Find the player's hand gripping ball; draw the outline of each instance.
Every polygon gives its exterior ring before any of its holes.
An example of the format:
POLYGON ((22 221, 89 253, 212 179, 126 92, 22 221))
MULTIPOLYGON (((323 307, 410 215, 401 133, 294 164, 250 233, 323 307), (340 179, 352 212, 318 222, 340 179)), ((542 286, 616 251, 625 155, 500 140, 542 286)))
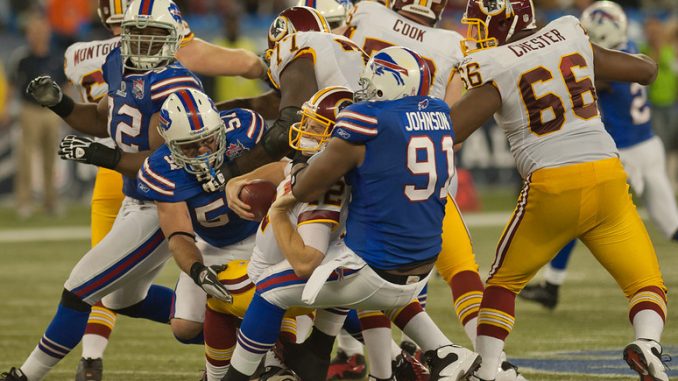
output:
POLYGON ((239 199, 251 207, 251 212, 254 214, 257 221, 261 221, 266 215, 276 196, 276 187, 272 182, 264 180, 257 180, 243 186, 239 194, 239 199))

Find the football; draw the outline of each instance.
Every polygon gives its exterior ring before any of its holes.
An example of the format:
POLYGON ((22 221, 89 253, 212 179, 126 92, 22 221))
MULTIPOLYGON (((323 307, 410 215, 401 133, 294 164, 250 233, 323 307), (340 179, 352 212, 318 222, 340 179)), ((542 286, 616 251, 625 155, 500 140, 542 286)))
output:
POLYGON ((239 194, 240 199, 251 207, 251 210, 257 221, 261 221, 267 213, 276 196, 276 187, 272 182, 264 180, 255 180, 255 181, 242 187, 239 194))

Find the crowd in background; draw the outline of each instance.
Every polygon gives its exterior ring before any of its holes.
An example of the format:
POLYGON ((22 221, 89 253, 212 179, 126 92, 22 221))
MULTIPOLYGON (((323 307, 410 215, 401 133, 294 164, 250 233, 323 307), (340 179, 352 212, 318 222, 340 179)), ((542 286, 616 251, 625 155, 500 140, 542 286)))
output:
MULTIPOLYGON (((42 209, 49 213, 59 213, 55 193, 59 191, 77 197, 86 197, 90 189, 91 169, 58 160, 55 152, 59 137, 69 130, 63 124, 41 115, 50 113, 35 107, 23 92, 27 76, 36 75, 32 70, 41 62, 63 62, 63 51, 74 42, 108 38, 108 32, 99 22, 96 12, 96 0, 0 0, 0 198, 16 190, 20 195, 17 199, 20 216, 26 217, 31 214, 32 193, 43 195, 42 209), (32 144, 24 146, 14 143, 32 139, 32 144), (37 152, 45 154, 43 159, 35 157, 37 152), (31 129, 21 128, 23 124, 31 125, 31 129), (50 42, 44 47, 42 40, 50 42)), ((629 18, 629 35, 642 51, 655 59, 660 65, 658 80, 649 89, 656 133, 662 138, 669 155, 668 169, 674 188, 678 190, 678 0, 615 0, 623 6, 629 18)), ((267 27, 279 11, 294 4, 295 0, 175 0, 197 36, 222 46, 244 48, 260 53, 265 49, 267 27)), ((461 165, 471 170, 477 182, 494 184, 518 181, 502 132, 489 123, 487 128, 467 142, 459 160, 461 165)), ((264 82, 232 78, 203 78, 204 89, 216 100, 255 95, 266 89, 264 82)), ((578 15, 594 0, 534 0, 542 24, 565 14, 578 15)), ((439 26, 465 33, 465 29, 460 22, 467 0, 448 0, 448 7, 439 26)), ((63 79, 63 73, 54 72, 53 76, 63 79)))

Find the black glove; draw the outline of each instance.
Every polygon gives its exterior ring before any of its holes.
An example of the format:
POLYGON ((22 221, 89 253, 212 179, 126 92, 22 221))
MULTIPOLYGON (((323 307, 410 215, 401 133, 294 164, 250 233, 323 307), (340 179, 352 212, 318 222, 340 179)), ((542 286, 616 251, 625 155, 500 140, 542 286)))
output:
POLYGON ((223 191, 227 182, 226 178, 219 168, 210 168, 209 171, 199 172, 196 176, 197 180, 201 183, 203 190, 207 192, 212 192, 223 191))
POLYGON ((110 169, 115 169, 122 156, 120 148, 111 148, 96 142, 90 138, 72 135, 68 135, 62 139, 59 148, 58 155, 63 159, 77 161, 110 169))
POLYGON ((59 85, 49 76, 39 76, 30 81, 26 89, 26 93, 31 95, 40 105, 47 107, 52 107, 58 104, 63 99, 63 93, 59 85))
POLYGON ((190 271, 190 275, 194 282, 205 291, 205 293, 211 296, 227 303, 233 303, 233 297, 221 283, 218 278, 218 273, 226 269, 228 265, 213 265, 208 267, 199 262, 195 262, 191 267, 190 271))

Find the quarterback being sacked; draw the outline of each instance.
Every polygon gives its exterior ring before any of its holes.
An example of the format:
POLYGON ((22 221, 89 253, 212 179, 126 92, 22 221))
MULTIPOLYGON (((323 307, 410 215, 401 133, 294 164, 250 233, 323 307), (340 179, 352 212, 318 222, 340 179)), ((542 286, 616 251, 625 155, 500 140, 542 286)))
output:
POLYGON ((581 239, 607 271, 613 276, 629 301, 629 319, 633 326, 635 338, 623 351, 627 363, 646 380, 668 380, 659 343, 667 314, 666 291, 655 252, 647 232, 629 196, 625 173, 613 140, 605 130, 598 109, 594 80, 636 82, 647 85, 656 79, 657 65, 648 57, 609 50, 592 43, 575 17, 567 16, 557 19, 541 28, 536 27, 534 7, 531 0, 469 0, 463 22, 469 25, 467 38, 462 47, 469 54, 459 69, 469 90, 452 108, 454 130, 461 141, 493 115, 506 134, 519 171, 525 181, 517 206, 499 241, 495 260, 491 268, 478 317, 477 351, 483 356, 483 363, 472 379, 494 381, 506 338, 515 323, 515 297, 540 268, 551 260, 557 251, 574 238, 581 239))

